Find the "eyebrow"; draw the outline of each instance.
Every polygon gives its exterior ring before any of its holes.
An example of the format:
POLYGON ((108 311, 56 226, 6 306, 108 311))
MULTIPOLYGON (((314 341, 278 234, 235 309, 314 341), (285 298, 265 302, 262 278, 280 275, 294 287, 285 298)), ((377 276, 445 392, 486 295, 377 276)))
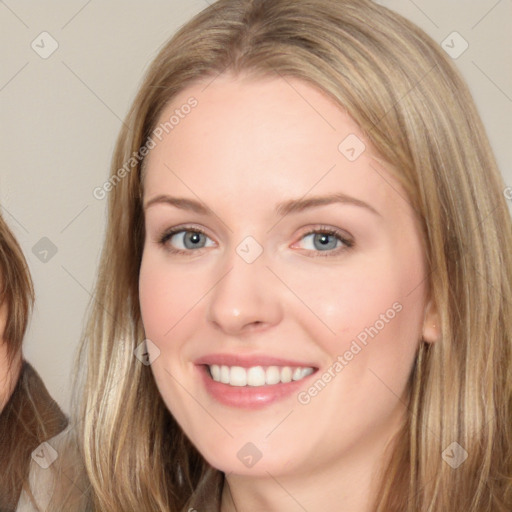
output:
MULTIPOLYGON (((347 204, 364 208, 376 215, 381 216, 379 212, 369 204, 365 202, 342 193, 336 193, 323 196, 315 196, 308 198, 292 199, 279 203, 275 209, 276 214, 283 216, 304 211, 313 208, 336 203, 347 204)), ((167 204, 177 208, 194 212, 203 215, 208 215, 211 210, 200 202, 191 199, 174 197, 167 195, 158 195, 147 201, 144 207, 144 211, 156 204, 167 204)))

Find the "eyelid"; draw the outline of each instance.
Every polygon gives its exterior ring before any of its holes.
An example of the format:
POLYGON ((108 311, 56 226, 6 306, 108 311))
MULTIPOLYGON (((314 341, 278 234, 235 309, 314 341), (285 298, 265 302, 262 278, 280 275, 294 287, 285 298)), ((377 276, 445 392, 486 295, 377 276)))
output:
POLYGON ((179 225, 166 229, 161 233, 160 237, 164 237, 184 231, 194 231, 199 232, 206 235, 207 236, 209 236, 204 229, 198 226, 184 224, 186 225, 179 225))
MULTIPOLYGON (((211 240, 214 240, 204 229, 198 226, 190 225, 180 225, 164 230, 158 237, 157 241, 161 244, 165 245, 170 238, 175 235, 182 232, 196 232, 200 233, 204 235, 211 240)), ((190 250, 186 251, 172 248, 172 252, 185 252, 189 253, 191 252, 195 252, 203 248, 201 248, 195 251, 190 250)))
MULTIPOLYGON (((314 253, 314 256, 326 257, 338 255, 340 251, 344 251, 351 248, 354 244, 354 240, 352 236, 344 230, 325 225, 305 227, 299 236, 299 242, 311 234, 326 234, 337 237, 344 245, 341 247, 324 251, 305 250, 309 253, 314 253)), ((187 232, 197 232, 202 234, 216 243, 204 229, 198 226, 192 225, 178 225, 164 231, 158 238, 158 242, 162 245, 166 246, 168 240, 178 233, 187 232)), ((199 252, 207 247, 200 247, 202 248, 185 250, 173 248, 166 249, 173 254, 190 254, 199 252)), ((292 247, 298 243, 295 241, 292 247)))
POLYGON ((300 237, 302 238, 310 234, 317 233, 327 233, 338 236, 339 238, 347 242, 354 243, 354 238, 350 233, 345 230, 331 226, 327 225, 316 225, 305 228, 303 232, 301 232, 300 237))
MULTIPOLYGON (((299 236, 299 242, 303 240, 307 236, 314 234, 327 234, 335 237, 342 242, 343 246, 337 248, 324 251, 305 250, 313 256, 310 257, 335 257, 341 255, 339 254, 352 248, 355 244, 354 238, 351 234, 344 230, 330 226, 324 225, 318 225, 306 228, 299 236)), ((294 245, 298 243, 297 241, 294 245)))

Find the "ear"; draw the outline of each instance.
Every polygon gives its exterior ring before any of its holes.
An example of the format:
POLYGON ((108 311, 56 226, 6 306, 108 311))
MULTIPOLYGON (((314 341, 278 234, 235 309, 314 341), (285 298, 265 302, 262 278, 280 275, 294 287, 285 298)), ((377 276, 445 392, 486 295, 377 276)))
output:
POLYGON ((441 328, 437 308, 432 300, 429 300, 425 308, 425 312, 422 333, 422 337, 424 341, 430 343, 434 343, 440 340, 441 336, 441 328))

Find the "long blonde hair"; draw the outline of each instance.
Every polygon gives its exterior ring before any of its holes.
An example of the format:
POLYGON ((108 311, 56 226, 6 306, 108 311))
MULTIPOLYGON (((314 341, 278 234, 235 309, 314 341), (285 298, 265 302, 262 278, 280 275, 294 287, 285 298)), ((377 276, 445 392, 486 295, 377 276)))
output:
POLYGON ((512 351, 512 231, 501 178, 469 90, 452 63, 436 43, 406 19, 368 0, 220 0, 189 21, 161 50, 148 71, 118 137, 108 188, 108 223, 96 289, 83 342, 79 367, 85 370, 80 403, 75 415, 75 442, 89 488, 86 501, 95 510, 118 512, 132 510, 177 511, 212 470, 192 447, 161 400, 149 368, 139 362, 132 352, 144 338, 138 299, 138 278, 144 239, 140 150, 150 137, 164 106, 192 82, 228 71, 302 79, 324 91, 352 116, 406 189, 423 231, 430 292, 439 312, 443 338, 433 345, 421 344, 411 379, 409 417, 396 441, 375 502, 375 511, 439 512, 461 508, 468 512, 506 512, 512 509, 512 351), (456 469, 443 460, 455 441, 467 452, 467 460, 456 469))

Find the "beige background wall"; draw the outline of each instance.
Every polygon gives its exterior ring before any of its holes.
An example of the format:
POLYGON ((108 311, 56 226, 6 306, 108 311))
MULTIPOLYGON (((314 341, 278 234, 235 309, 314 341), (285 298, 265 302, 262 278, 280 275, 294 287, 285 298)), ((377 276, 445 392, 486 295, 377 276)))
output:
MULTIPOLYGON (((207 0, 109 1, 91 0, 42 2, 6 0, 0 3, 0 43, 2 50, 2 65, 0 69, 0 90, 2 166, 0 172, 0 203, 3 214, 17 236, 25 252, 35 282, 37 302, 25 344, 25 355, 42 375, 50 391, 65 410, 69 410, 71 366, 83 324, 83 319, 93 285, 103 233, 106 203, 93 197, 93 190, 105 181, 116 136, 145 69, 159 48, 176 29, 207 4, 207 0)), ((440 44, 444 41, 454 56, 469 46, 455 61, 469 83, 485 124, 507 184, 512 186, 512 30, 512 0, 441 1, 411 0, 380 0, 383 4, 401 13, 423 28, 440 44)))

